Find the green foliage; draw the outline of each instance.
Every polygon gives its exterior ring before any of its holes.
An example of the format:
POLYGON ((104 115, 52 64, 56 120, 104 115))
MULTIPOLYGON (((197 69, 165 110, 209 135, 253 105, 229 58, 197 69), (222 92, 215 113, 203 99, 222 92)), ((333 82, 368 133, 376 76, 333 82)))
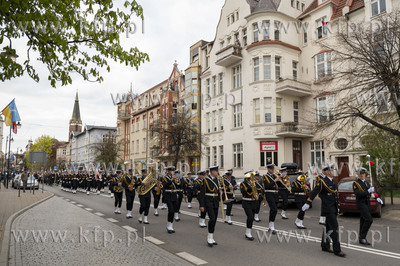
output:
POLYGON ((0 43, 4 45, 5 52, 0 55, 0 81, 8 80, 20 76, 26 73, 38 83, 39 77, 32 63, 31 53, 39 54, 38 60, 45 64, 49 71, 48 79, 54 88, 58 80, 63 85, 72 84, 71 73, 78 73, 86 80, 101 82, 103 79, 98 68, 104 68, 110 72, 109 59, 136 68, 142 63, 149 60, 148 55, 135 47, 125 50, 120 43, 120 38, 123 33, 129 34, 135 30, 131 20, 133 16, 143 19, 143 9, 135 0, 125 1, 120 9, 116 8, 112 0, 97 1, 93 0, 75 0, 57 1, 41 0, 33 1, 8 0, 0 2, 0 43), (16 51, 12 49, 12 40, 21 39, 26 40, 26 51, 16 51), (26 54, 28 58, 24 63, 14 62, 7 55, 26 54))

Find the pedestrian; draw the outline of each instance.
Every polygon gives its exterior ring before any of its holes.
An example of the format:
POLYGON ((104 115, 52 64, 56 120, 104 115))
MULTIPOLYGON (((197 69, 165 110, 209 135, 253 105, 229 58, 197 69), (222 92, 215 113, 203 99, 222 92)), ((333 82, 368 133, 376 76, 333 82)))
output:
POLYGON ((21 179, 23 183, 23 191, 25 194, 25 190, 27 185, 28 176, 24 170, 21 175, 21 179))

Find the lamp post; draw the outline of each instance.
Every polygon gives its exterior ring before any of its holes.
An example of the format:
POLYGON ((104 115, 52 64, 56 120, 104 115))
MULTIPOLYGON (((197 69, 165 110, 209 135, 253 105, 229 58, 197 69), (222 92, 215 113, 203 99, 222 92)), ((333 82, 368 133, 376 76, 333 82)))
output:
MULTIPOLYGON (((12 134, 12 126, 10 126, 9 140, 8 147, 8 158, 7 173, 6 184, 6 188, 8 188, 8 180, 10 176, 10 167, 11 153, 10 151, 11 147, 11 143, 15 140, 12 137, 11 132, 12 134)), ((18 120, 17 124, 17 128, 20 128, 22 126, 20 122, 18 120)))

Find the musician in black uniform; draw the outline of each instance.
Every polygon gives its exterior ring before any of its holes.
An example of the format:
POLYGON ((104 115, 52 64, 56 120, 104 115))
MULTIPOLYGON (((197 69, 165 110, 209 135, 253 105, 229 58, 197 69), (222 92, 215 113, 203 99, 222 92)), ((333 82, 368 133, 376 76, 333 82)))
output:
POLYGON ((167 225, 167 232, 170 233, 174 233, 175 231, 173 228, 174 213, 177 212, 178 207, 177 188, 178 182, 177 178, 174 173, 175 168, 174 166, 170 166, 165 168, 166 172, 167 172, 161 179, 162 184, 163 188, 163 196, 166 202, 168 210, 167 225))
MULTIPOLYGON (((143 195, 139 195, 140 202, 140 206, 139 213, 140 215, 138 219, 139 223, 142 223, 142 215, 144 212, 143 223, 145 224, 149 224, 148 220, 148 216, 151 203, 151 191, 148 191, 147 193, 143 195)), ((138 178, 137 182, 137 186, 146 185, 146 183, 142 181, 148 176, 147 169, 145 168, 141 170, 141 177, 138 178)))
POLYGON ((246 224, 246 229, 245 238, 253 242, 254 238, 252 235, 251 231, 254 219, 254 216, 257 208, 258 202, 258 197, 259 197, 256 183, 254 178, 255 172, 252 170, 245 173, 245 179, 240 185, 240 190, 242 194, 242 206, 244 210, 247 217, 246 224))
POLYGON ((158 182, 157 185, 155 185, 151 191, 152 191, 153 199, 154 215, 157 216, 159 215, 158 210, 158 208, 161 196, 161 193, 162 187, 161 188, 159 184, 161 184, 161 187, 162 185, 160 180, 162 179, 159 177, 157 177, 158 182))
POLYGON ((326 222, 324 230, 322 237, 321 245, 322 251, 333 253, 340 257, 345 257, 345 254, 341 250, 338 233, 338 224, 337 217, 339 213, 339 207, 340 207, 338 195, 338 186, 336 181, 332 178, 333 174, 333 164, 324 167, 323 169, 326 173, 326 177, 322 179, 317 183, 315 187, 311 192, 308 198, 306 203, 303 205, 302 210, 305 211, 310 207, 309 203, 319 194, 322 202, 321 203, 322 213, 326 218, 326 222), (333 242, 333 252, 330 248, 330 238, 333 242))
POLYGON ((197 194, 197 199, 199 202, 199 215, 198 213, 199 219, 199 226, 202 228, 206 227, 205 221, 206 215, 206 213, 205 212, 200 210, 200 202, 202 194, 200 193, 201 185, 206 175, 206 172, 204 171, 198 171, 197 173, 198 177, 194 182, 195 193, 197 194))
POLYGON ((135 196, 135 189, 137 181, 135 176, 134 178, 133 174, 132 169, 128 169, 128 174, 124 176, 124 178, 123 185, 125 189, 126 201, 126 206, 127 212, 126 217, 127 219, 132 218, 132 212, 135 196))
MULTIPOLYGON (((281 215, 282 219, 288 219, 287 215, 286 217, 286 212, 288 205, 288 201, 289 191, 285 185, 281 182, 277 182, 278 188, 278 195, 281 199, 282 197, 282 206, 281 215)), ((287 177, 287 168, 282 168, 278 171, 281 173, 282 180, 286 175, 287 177)))
POLYGON ((184 180, 184 197, 188 198, 187 199, 188 207, 190 209, 192 208, 191 204, 193 196, 194 190, 194 185, 193 183, 194 181, 192 177, 192 173, 188 171, 186 179, 185 177, 184 180))
POLYGON ((304 216, 305 212, 302 209, 303 205, 307 202, 307 198, 309 191, 309 187, 306 182, 306 176, 305 174, 300 172, 299 175, 296 180, 294 180, 291 184, 291 190, 294 195, 295 202, 297 207, 299 211, 296 219, 295 224, 299 229, 306 229, 306 228, 303 224, 304 216))
MULTIPOLYGON (((360 220, 359 239, 359 243, 363 245, 371 245, 366 239, 369 229, 373 221, 372 216, 370 210, 370 201, 371 193, 374 193, 375 189, 370 185, 368 181, 366 181, 367 171, 364 167, 357 170, 358 174, 358 178, 353 184, 353 190, 356 197, 356 206, 360 213, 360 220)), ((381 205, 384 202, 377 196, 377 200, 381 205)))
MULTIPOLYGON (((315 182, 315 184, 318 184, 318 182, 321 182, 319 181, 326 177, 325 171, 322 168, 322 173, 316 177, 315 182)), ((323 216, 322 211, 322 205, 321 208, 321 212, 320 217, 319 224, 324 225, 325 225, 326 218, 327 217, 323 216)), ((318 196, 320 197, 319 194, 318 196)))
POLYGON ((228 200, 229 201, 225 202, 226 208, 226 221, 224 221, 230 225, 232 225, 231 215, 234 199, 234 188, 236 185, 236 181, 232 179, 231 174, 231 172, 227 171, 224 174, 224 182, 226 190, 226 192, 228 200))
POLYGON ((201 195, 200 200, 200 208, 201 212, 207 212, 209 217, 208 228, 208 235, 207 242, 210 247, 217 244, 214 239, 213 236, 215 230, 215 226, 217 221, 219 204, 220 198, 219 193, 221 193, 218 183, 218 177, 219 175, 218 170, 218 166, 214 166, 209 168, 210 172, 210 176, 206 176, 201 185, 200 190, 201 195))
POLYGON ((279 182, 280 178, 274 174, 274 167, 276 167, 272 164, 268 164, 270 165, 267 165, 267 172, 265 176, 264 174, 263 180, 266 198, 268 204, 270 209, 269 216, 269 230, 273 233, 271 234, 276 234, 274 224, 277 213, 278 195, 278 187, 277 182, 279 182))
POLYGON ((112 185, 114 193, 115 201, 114 206, 115 204, 115 208, 114 213, 120 214, 121 213, 120 209, 122 204, 123 192, 124 189, 122 185, 123 179, 122 172, 121 170, 117 170, 116 173, 117 174, 112 177, 112 185))
POLYGON ((179 214, 184 194, 184 181, 180 174, 180 170, 175 170, 175 177, 177 178, 176 187, 177 194, 178 198, 178 202, 177 209, 175 212, 174 217, 175 221, 179 222, 180 221, 179 214))
POLYGON ((257 222, 261 222, 259 215, 260 210, 264 197, 264 191, 263 182, 259 173, 257 171, 254 177, 256 181, 256 184, 258 192, 259 197, 258 195, 257 207, 255 211, 254 217, 254 221, 257 222))

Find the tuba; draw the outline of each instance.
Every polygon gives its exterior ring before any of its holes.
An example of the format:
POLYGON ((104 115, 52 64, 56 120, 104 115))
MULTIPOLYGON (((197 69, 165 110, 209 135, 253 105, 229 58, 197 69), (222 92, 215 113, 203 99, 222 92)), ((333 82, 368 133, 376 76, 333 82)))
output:
MULTIPOLYGON (((308 185, 307 184, 306 180, 307 182, 306 178, 307 179, 306 175, 302 174, 303 175, 299 175, 297 178, 298 181, 301 182, 302 186, 304 185, 308 185)), ((304 192, 305 193, 309 193, 309 187, 307 186, 307 188, 303 188, 304 192)))
POLYGON ((154 168, 151 168, 150 173, 151 174, 148 174, 142 182, 144 182, 147 184, 145 185, 143 184, 137 187, 137 191, 139 195, 144 195, 148 193, 157 183, 158 181, 156 177, 154 168))
POLYGON ((124 188, 125 187, 121 186, 118 185, 120 182, 121 184, 124 178, 123 176, 122 176, 118 178, 118 176, 114 178, 114 182, 116 183, 113 188, 114 192, 121 193, 119 192, 123 192, 124 188))
POLYGON ((257 200, 258 200, 258 193, 257 186, 256 186, 254 177, 255 173, 254 171, 250 172, 245 175, 245 178, 250 178, 252 191, 252 199, 257 200))

